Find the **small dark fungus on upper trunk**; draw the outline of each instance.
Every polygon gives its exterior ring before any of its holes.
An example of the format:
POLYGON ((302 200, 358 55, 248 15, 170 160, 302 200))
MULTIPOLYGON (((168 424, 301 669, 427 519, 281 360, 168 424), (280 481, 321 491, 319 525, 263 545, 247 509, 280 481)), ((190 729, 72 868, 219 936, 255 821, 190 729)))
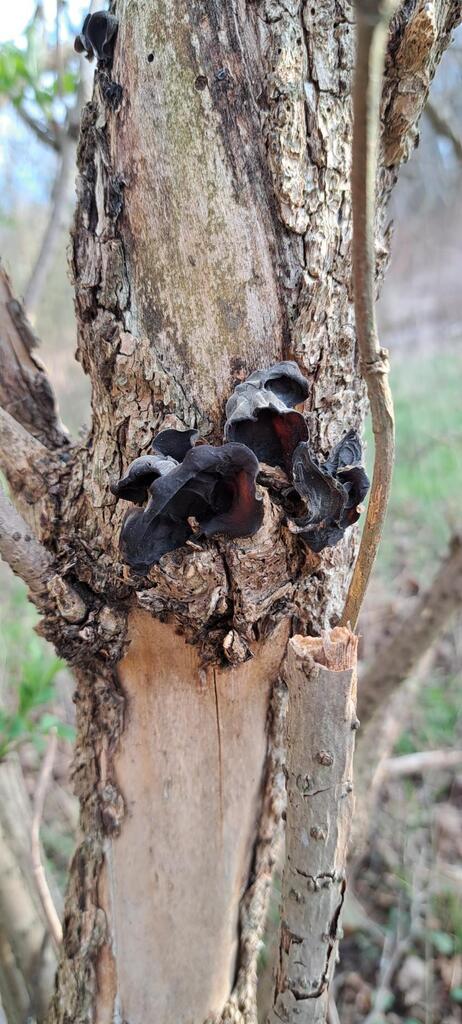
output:
POLYGON ((293 454, 298 444, 307 440, 308 434, 306 422, 301 414, 293 410, 293 406, 302 403, 308 395, 308 384, 295 363, 287 361, 273 365, 269 369, 256 371, 245 381, 237 385, 226 406, 225 440, 246 444, 255 453, 260 461, 272 466, 280 466, 290 475, 293 454))
POLYGON ((156 477, 149 486, 149 501, 143 510, 135 510, 127 514, 121 532, 120 544, 123 558, 136 571, 143 573, 166 553, 184 545, 193 534, 211 535, 221 533, 236 537, 254 534, 261 525, 263 518, 263 503, 256 496, 255 486, 258 469, 257 459, 249 449, 239 444, 226 444, 220 447, 201 445, 188 451, 182 463, 175 466, 165 475, 156 477))
POLYGON ((75 37, 74 48, 77 53, 84 53, 90 62, 95 55, 98 63, 104 65, 109 65, 112 61, 118 28, 118 19, 104 10, 87 15, 84 21, 81 32, 75 37))
POLYGON ((301 443, 295 451, 293 461, 293 479, 296 490, 308 505, 306 514, 297 518, 290 524, 290 528, 300 536, 316 554, 326 547, 335 545, 343 536, 346 529, 358 520, 361 512, 360 506, 369 489, 369 480, 361 464, 362 452, 361 442, 356 432, 352 429, 333 450, 326 461, 321 464, 311 450, 308 443, 301 443))

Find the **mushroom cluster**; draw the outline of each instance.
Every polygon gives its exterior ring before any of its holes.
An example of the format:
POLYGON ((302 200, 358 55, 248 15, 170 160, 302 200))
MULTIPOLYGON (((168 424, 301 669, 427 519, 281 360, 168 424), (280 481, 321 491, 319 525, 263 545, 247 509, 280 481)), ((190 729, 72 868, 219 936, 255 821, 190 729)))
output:
POLYGON ((110 65, 112 61, 118 28, 118 21, 116 17, 105 11, 99 11, 86 15, 81 31, 74 40, 74 48, 77 53, 84 54, 88 60, 92 61, 95 55, 99 66, 110 65))
POLYGON ((123 524, 120 541, 122 557, 136 572, 143 573, 166 553, 182 546, 194 536, 211 536, 219 533, 234 537, 253 535, 260 527, 263 519, 263 504, 256 492, 256 482, 261 466, 278 467, 288 477, 286 519, 289 529, 298 535, 315 553, 338 543, 347 528, 357 521, 370 484, 361 463, 362 452, 360 439, 354 429, 348 432, 324 462, 320 462, 309 446, 307 424, 301 412, 296 409, 308 397, 308 384, 295 362, 285 361, 255 372, 245 381, 238 384, 226 407, 225 440, 222 446, 212 446, 201 440, 196 430, 165 429, 154 438, 151 453, 134 460, 123 477, 110 488, 115 496, 142 507, 128 511, 123 524))

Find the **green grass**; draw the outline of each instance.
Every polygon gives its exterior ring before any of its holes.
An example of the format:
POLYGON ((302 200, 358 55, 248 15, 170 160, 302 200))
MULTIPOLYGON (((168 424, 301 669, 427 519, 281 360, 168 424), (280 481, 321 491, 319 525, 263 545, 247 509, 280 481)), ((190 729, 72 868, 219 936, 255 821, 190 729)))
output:
POLYGON ((39 616, 28 600, 25 586, 17 580, 3 588, 8 592, 8 602, 3 605, 0 626, 2 640, 0 670, 0 761, 12 750, 27 741, 32 741, 40 748, 46 735, 55 727, 58 735, 72 740, 74 731, 50 710, 55 701, 55 683, 57 674, 65 664, 56 656, 51 646, 38 636, 33 630, 39 616))
MULTIPOLYGON (((445 353, 441 355, 408 355, 395 359, 391 375, 396 417, 397 452, 391 500, 377 570, 388 582, 404 567, 424 583, 430 578, 453 530, 460 526, 462 495, 462 353, 445 353)), ((368 461, 370 469, 373 446, 368 444, 368 461)))

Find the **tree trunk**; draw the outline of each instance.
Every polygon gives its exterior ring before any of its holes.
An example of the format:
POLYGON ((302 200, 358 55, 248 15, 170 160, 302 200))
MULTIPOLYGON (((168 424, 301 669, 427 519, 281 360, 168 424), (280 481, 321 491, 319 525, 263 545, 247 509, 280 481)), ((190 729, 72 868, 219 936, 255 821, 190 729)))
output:
MULTIPOLYGON (((83 839, 74 857, 64 919, 64 946, 49 1023, 117 1021, 142 1024, 155 1013, 156 1024, 203 1024, 204 1020, 255 1021, 255 976, 276 836, 281 815, 280 729, 284 703, 275 688, 290 633, 315 634, 337 623, 357 542, 352 530, 340 544, 315 556, 285 528, 283 513, 263 487, 265 517, 255 537, 200 541, 167 555, 141 579, 123 565, 117 545, 124 511, 108 486, 149 446, 155 431, 169 425, 196 427, 214 444, 221 441, 225 403, 237 381, 281 359, 296 358, 311 387, 305 408, 313 449, 324 457, 350 427, 360 428, 366 405, 356 352, 350 285, 351 78, 354 60, 351 6, 326 3, 162 0, 117 1, 113 9, 120 23, 111 78, 122 86, 121 100, 108 90, 108 69, 97 69, 93 101, 84 109, 78 159, 78 198, 72 253, 78 332, 78 358, 91 378, 93 421, 88 441, 69 450, 50 409, 40 430, 9 403, 9 413, 34 434, 33 462, 39 464, 43 443, 49 449, 54 483, 38 522, 22 486, 20 507, 54 557, 55 577, 46 579, 37 601, 44 615, 42 628, 79 672, 76 693, 78 732, 74 777, 81 804, 83 839)), ((386 253, 383 214, 399 161, 407 154, 433 71, 460 13, 457 4, 439 0, 429 28, 426 4, 412 3, 393 24, 387 72, 378 246, 382 267, 386 253), (414 43, 412 67, 408 58, 406 36, 414 43)), ((18 328, 15 320, 6 341, 14 347, 18 328)))

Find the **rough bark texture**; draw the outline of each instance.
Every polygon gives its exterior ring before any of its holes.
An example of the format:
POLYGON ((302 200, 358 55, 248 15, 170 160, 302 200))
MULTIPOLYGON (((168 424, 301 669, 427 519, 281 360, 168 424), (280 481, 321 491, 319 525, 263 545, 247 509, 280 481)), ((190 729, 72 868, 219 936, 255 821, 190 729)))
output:
POLYGON ((321 639, 296 636, 290 640, 283 675, 288 691, 286 776, 287 786, 286 852, 282 888, 283 913, 273 1009, 269 1016, 269 1024, 297 1021, 307 1024, 324 1021, 327 1015, 329 988, 337 955, 341 913, 345 892, 347 847, 353 811, 353 758, 356 717, 356 668, 358 639, 347 628, 338 627, 321 639))
MULTIPOLYGON (((225 398, 246 373, 286 356, 297 358, 311 385, 306 410, 314 449, 325 456, 348 428, 360 426, 366 403, 357 365, 350 282, 351 213, 349 195, 353 29, 351 4, 330 0, 318 3, 188 0, 117 0, 113 7, 120 24, 111 78, 122 86, 121 102, 111 105, 107 70, 97 70, 93 99, 83 112, 72 258, 78 330, 78 357, 92 381, 93 422, 89 438, 69 451, 31 350, 31 337, 7 290, 3 297, 0 348, 8 386, 0 391, 1 405, 59 458, 51 473, 52 513, 34 518, 34 531, 53 557, 56 576, 84 602, 80 620, 65 618, 56 586, 42 606, 45 632, 77 668, 78 737, 74 776, 81 802, 83 839, 74 858, 64 920, 64 947, 50 1023, 120 1020, 144 1024, 146 992, 138 994, 114 942, 137 942, 137 975, 146 981, 157 1024, 202 1024, 205 1012, 224 1020, 254 1022, 255 953, 262 924, 281 780, 271 743, 264 804, 268 815, 257 828, 257 797, 265 772, 264 733, 271 685, 277 677, 278 636, 295 628, 314 635, 337 622, 356 544, 353 532, 336 548, 311 556, 284 527, 281 512, 264 486, 265 522, 255 538, 203 541, 169 555, 144 577, 133 576, 119 560, 118 539, 124 510, 108 486, 147 447, 160 425, 197 426, 211 441, 221 439, 225 398), (225 900, 224 866, 229 901, 212 949, 204 937, 192 951, 197 979, 207 977, 207 992, 191 983, 189 1005, 167 1006, 171 974, 159 974, 165 943, 179 966, 185 951, 176 918, 167 926, 153 919, 150 937, 141 935, 147 916, 140 898, 138 918, 121 919, 117 893, 125 906, 130 879, 127 875, 128 840, 140 836, 140 858, 150 842, 149 874, 141 880, 155 918, 168 910, 151 880, 165 869, 167 821, 173 795, 160 784, 170 777, 158 728, 158 715, 172 733, 173 694, 177 693, 178 749, 169 743, 172 779, 183 763, 195 766, 178 799, 198 780, 191 797, 192 823, 211 890, 225 900), (243 683, 254 698, 254 743, 244 744, 243 683), (222 852, 218 857, 219 827, 201 834, 219 806, 223 802, 222 852), (239 841, 231 824, 245 780, 239 841), (266 679, 260 675, 268 649, 275 655, 266 679), (142 621, 145 651, 133 629, 142 621), (217 704, 220 718, 221 770, 218 755, 217 704), (242 893, 240 936, 236 908, 242 893), (152 644, 162 631, 161 654, 152 644), (147 742, 135 747, 139 729, 147 742), (150 650, 153 680, 145 665, 150 650), (239 771, 230 753, 239 750, 239 771), (209 788, 203 775, 209 757, 209 788)), ((398 164, 411 148, 430 79, 460 15, 458 2, 408 0, 392 26, 383 112, 386 161, 380 174, 378 233, 379 270, 386 261, 385 209, 398 164)), ((196 855, 184 865, 171 899, 195 892, 196 855)), ((184 842, 184 822, 178 814, 168 840, 172 853, 184 842)), ((32 490, 21 488, 21 512, 32 515, 32 490)), ((19 489, 18 474, 3 455, 13 488, 19 489)))

